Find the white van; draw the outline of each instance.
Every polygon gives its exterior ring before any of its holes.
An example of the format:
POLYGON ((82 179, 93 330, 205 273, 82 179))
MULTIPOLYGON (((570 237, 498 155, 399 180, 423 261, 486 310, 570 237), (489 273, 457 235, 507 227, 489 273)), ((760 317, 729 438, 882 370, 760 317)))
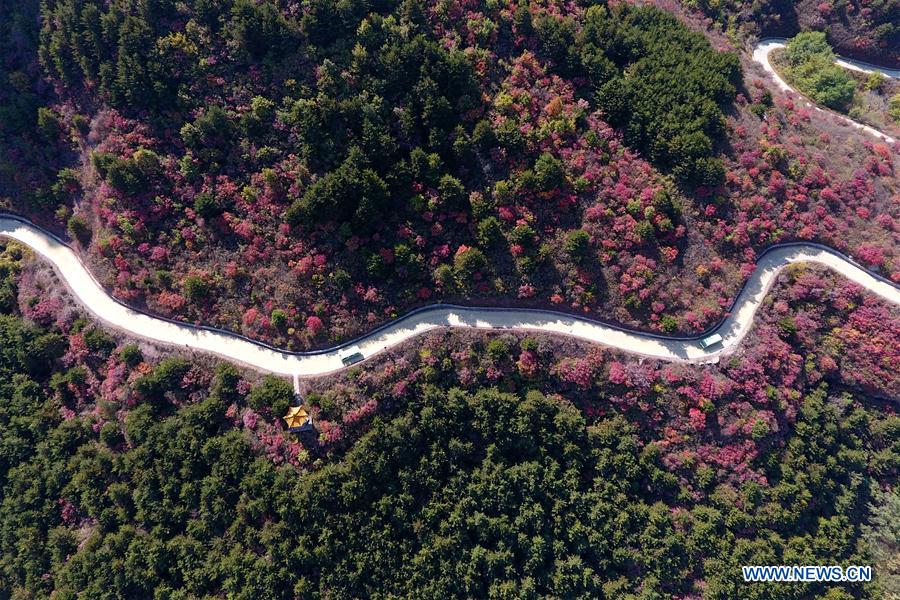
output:
POLYGON ((701 348, 706 349, 710 348, 710 347, 720 343, 724 340, 721 335, 716 333, 700 340, 699 344, 701 348))

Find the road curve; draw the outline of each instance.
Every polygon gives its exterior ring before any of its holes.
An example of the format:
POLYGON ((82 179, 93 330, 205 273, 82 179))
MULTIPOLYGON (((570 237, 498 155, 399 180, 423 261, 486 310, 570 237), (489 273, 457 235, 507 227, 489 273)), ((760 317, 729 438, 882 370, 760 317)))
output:
MULTIPOLYGON (((783 92, 790 92, 803 95, 785 82, 776 71, 769 60, 769 56, 772 51, 785 47, 788 40, 784 38, 766 38, 759 41, 754 48, 752 55, 753 60, 761 65, 783 92)), ((900 71, 880 67, 852 59, 838 56, 835 63, 843 67, 853 70, 866 73, 873 73, 877 72, 891 78, 900 78, 900 71)), ((809 106, 820 112, 828 112, 837 116, 853 126, 879 138, 889 143, 895 143, 895 138, 872 127, 858 122, 844 115, 818 107, 814 103, 808 102, 809 106)))
POLYGON ((108 294, 85 267, 74 251, 56 236, 17 216, 0 215, 0 236, 14 239, 28 246, 51 264, 79 302, 101 321, 128 334, 152 341, 209 353, 264 371, 293 376, 318 376, 344 368, 337 352, 355 344, 367 358, 430 330, 446 327, 533 331, 561 334, 623 350, 627 352, 668 361, 705 362, 716 360, 720 354, 734 348, 749 331, 755 314, 779 271, 792 263, 811 262, 825 265, 891 303, 900 305, 900 287, 870 272, 830 249, 812 244, 790 244, 771 248, 759 256, 756 269, 742 289, 729 315, 715 330, 723 337, 723 344, 710 351, 700 349, 695 338, 677 338, 627 330, 581 317, 545 310, 487 308, 435 305, 414 311, 353 341, 332 349, 299 353, 282 351, 231 332, 196 326, 142 313, 123 304, 108 294))

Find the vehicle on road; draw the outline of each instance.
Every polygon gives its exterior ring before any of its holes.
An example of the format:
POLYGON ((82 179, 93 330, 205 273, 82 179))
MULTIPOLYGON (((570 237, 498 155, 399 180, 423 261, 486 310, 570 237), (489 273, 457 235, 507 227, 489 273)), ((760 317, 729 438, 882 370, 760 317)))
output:
POLYGON ((342 350, 338 353, 343 365, 348 366, 360 362, 364 360, 364 356, 358 346, 352 346, 342 350))
POLYGON ((705 350, 715 345, 720 344, 723 340, 722 336, 717 333, 709 336, 700 340, 699 344, 701 348, 705 350))

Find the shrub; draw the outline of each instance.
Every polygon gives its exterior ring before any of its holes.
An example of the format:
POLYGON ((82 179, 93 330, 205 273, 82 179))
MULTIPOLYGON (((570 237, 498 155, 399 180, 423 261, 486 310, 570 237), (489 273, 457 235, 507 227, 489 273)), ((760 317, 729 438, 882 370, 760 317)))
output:
POLYGON ((788 316, 777 321, 777 325, 780 330, 786 335, 793 335, 797 333, 797 327, 795 322, 793 318, 788 316))
POLYGON ((366 271, 369 276, 376 279, 384 277, 387 274, 388 266, 383 256, 379 253, 373 251, 366 259, 366 271))
POLYGON ((887 80, 887 77, 882 74, 877 72, 874 72, 869 74, 864 84, 864 89, 871 91, 880 90, 887 80))
POLYGON ((670 315, 663 315, 660 320, 660 325, 663 331, 667 333, 675 333, 678 329, 678 319, 670 315))
POLYGON ((502 238, 502 231, 500 222, 495 216, 490 216, 478 222, 477 231, 477 237, 479 244, 485 247, 491 246, 502 238))
POLYGON ((188 299, 194 302, 200 301, 208 298, 212 290, 212 285, 207 281, 205 277, 197 275, 187 275, 184 279, 182 284, 184 296, 188 299))
POLYGON ((282 309, 276 309, 271 312, 270 321, 273 327, 280 328, 284 327, 287 321, 287 315, 282 309))
POLYGON ((130 344, 125 346, 120 350, 119 355, 120 358, 127 366, 132 367, 137 366, 143 359, 143 355, 137 344, 130 344))
POLYGON ((634 230, 637 237, 644 242, 652 240, 655 232, 652 223, 646 220, 640 220, 635 226, 634 230))
POLYGON ((566 236, 564 243, 564 250, 574 262, 581 262, 586 256, 590 247, 590 236, 586 230, 578 229, 569 232, 566 236))
POLYGON ((460 283, 466 283, 478 272, 486 268, 488 261, 482 252, 475 248, 467 248, 456 254, 454 261, 454 274, 460 283))
POLYGON ((523 351, 537 352, 539 348, 538 342, 532 337, 526 337, 521 340, 520 346, 523 351))
POLYGON ((900 122, 900 92, 892 97, 889 101, 888 112, 889 116, 896 121, 900 122))
POLYGON ((68 219, 67 230, 71 236, 83 245, 87 245, 91 239, 92 231, 86 220, 81 215, 73 215, 68 219))

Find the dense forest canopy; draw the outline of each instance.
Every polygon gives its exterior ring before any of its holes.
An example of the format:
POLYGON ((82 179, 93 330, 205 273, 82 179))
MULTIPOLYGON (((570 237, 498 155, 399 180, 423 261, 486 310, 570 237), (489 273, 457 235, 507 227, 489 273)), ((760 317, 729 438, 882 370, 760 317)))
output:
MULTIPOLYGON (((182 161, 192 162, 200 174, 235 167, 236 152, 257 146, 275 153, 296 152, 308 169, 321 176, 286 213, 290 224, 352 221, 357 231, 364 231, 390 203, 390 214, 404 211, 414 181, 435 188, 443 177, 469 176, 469 186, 478 186, 477 138, 484 138, 489 128, 474 116, 484 109, 473 55, 438 44, 417 2, 323 2, 299 14, 267 2, 177 3, 173 1, 100 3, 70 1, 44 3, 40 55, 45 70, 83 103, 100 100, 129 114, 149 114, 157 126, 181 130, 182 161), (222 69, 208 56, 226 52, 234 67, 249 65, 262 95, 251 98, 251 109, 242 115, 211 103, 205 83, 222 69)), ((532 24, 524 9, 522 30, 534 27, 542 49, 564 74, 585 74, 598 94, 597 102, 613 123, 626 128, 626 140, 681 178, 711 184, 721 181, 723 166, 712 159, 713 145, 724 129, 721 109, 733 99, 740 76, 736 56, 714 52, 701 34, 690 32, 673 17, 653 8, 608 7, 599 2, 585 14, 580 34, 572 20, 546 15, 532 24)))
POLYGON ((54 134, 56 121, 47 107, 53 99, 52 91, 43 78, 37 58, 39 39, 39 1, 18 2, 14 0, 0 0, 0 12, 4 17, 0 22, 0 201, 7 196, 17 197, 26 194, 32 203, 54 205, 70 200, 63 197, 62 185, 53 186, 65 161, 60 155, 67 155, 65 149, 57 147, 54 134))
POLYGON ((599 6, 587 10, 581 39, 575 49, 580 55, 581 67, 597 91, 599 104, 611 123, 624 129, 626 142, 643 152, 664 168, 672 170, 679 179, 714 186, 722 181, 724 170, 722 162, 714 157, 714 144, 724 134, 725 121, 722 109, 732 101, 741 77, 737 55, 713 51, 703 35, 679 26, 676 18, 660 10, 611 11, 599 6))

